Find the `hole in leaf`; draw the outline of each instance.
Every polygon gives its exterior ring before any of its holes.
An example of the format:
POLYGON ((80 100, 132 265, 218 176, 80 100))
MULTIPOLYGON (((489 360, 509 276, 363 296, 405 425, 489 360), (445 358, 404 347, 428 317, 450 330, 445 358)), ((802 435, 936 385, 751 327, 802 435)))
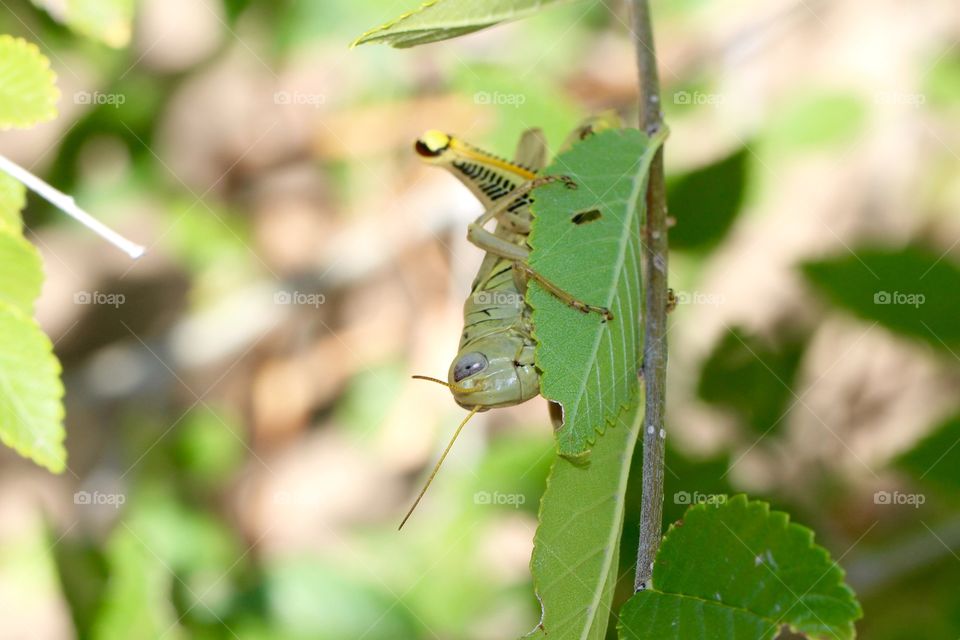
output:
POLYGON ((564 424, 564 409, 561 403, 550 400, 548 403, 548 409, 552 424, 555 431, 559 430, 564 424))
POLYGON ((599 209, 593 209, 580 212, 572 216, 572 222, 577 225, 585 224, 599 219, 603 216, 599 209))

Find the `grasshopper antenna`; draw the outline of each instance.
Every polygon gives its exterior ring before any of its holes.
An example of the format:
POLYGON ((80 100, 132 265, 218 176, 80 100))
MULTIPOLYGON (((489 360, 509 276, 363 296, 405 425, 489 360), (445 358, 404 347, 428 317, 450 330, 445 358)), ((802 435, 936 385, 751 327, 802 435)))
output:
POLYGON ((476 405, 459 425, 443 453, 433 469, 425 484, 414 502, 400 524, 397 530, 401 530, 418 505, 437 474, 446 457, 460 433, 469 420, 480 410, 480 406, 476 405))
POLYGON ((436 383, 446 387, 458 393, 465 394, 476 392, 480 390, 480 388, 465 388, 459 385, 449 383, 433 377, 421 375, 413 375, 411 379, 423 380, 436 383))

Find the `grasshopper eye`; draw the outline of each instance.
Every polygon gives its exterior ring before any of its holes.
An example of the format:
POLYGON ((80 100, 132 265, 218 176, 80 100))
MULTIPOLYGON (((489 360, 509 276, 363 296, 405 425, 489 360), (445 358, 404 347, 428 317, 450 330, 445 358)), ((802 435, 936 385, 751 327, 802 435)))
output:
POLYGON ((482 353, 476 352, 469 352, 460 357, 454 364, 454 382, 459 382, 466 378, 482 371, 488 366, 488 360, 482 353))

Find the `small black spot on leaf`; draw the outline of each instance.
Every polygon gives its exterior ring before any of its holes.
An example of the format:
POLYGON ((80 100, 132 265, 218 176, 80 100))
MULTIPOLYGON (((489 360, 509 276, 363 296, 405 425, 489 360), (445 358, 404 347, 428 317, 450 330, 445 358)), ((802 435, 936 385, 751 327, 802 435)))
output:
POLYGON ((603 216, 599 209, 591 209, 574 214, 571 219, 574 224, 579 225, 585 224, 599 219, 603 216))

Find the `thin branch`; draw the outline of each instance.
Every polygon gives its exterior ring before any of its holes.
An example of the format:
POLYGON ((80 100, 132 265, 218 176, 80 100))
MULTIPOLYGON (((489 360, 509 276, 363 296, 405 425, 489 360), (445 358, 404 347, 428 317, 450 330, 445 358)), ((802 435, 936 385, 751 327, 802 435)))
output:
POLYGON ((111 229, 79 207, 73 197, 59 191, 19 165, 0 154, 0 170, 8 174, 61 210, 121 250, 134 259, 141 257, 145 251, 144 247, 132 242, 111 229))
MULTIPOLYGON (((666 317, 668 300, 667 273, 668 240, 667 235, 667 216, 662 147, 656 154, 650 168, 646 198, 646 215, 641 238, 644 249, 643 285, 645 297, 644 318, 644 347, 642 372, 645 388, 645 408, 643 442, 642 497, 635 591, 649 587, 654 560, 662 537, 663 486, 665 447, 664 412, 667 351, 666 336, 666 317)), ((659 83, 650 12, 647 0, 632 0, 633 26, 639 75, 640 95, 640 126, 650 137, 663 127, 659 83)))

